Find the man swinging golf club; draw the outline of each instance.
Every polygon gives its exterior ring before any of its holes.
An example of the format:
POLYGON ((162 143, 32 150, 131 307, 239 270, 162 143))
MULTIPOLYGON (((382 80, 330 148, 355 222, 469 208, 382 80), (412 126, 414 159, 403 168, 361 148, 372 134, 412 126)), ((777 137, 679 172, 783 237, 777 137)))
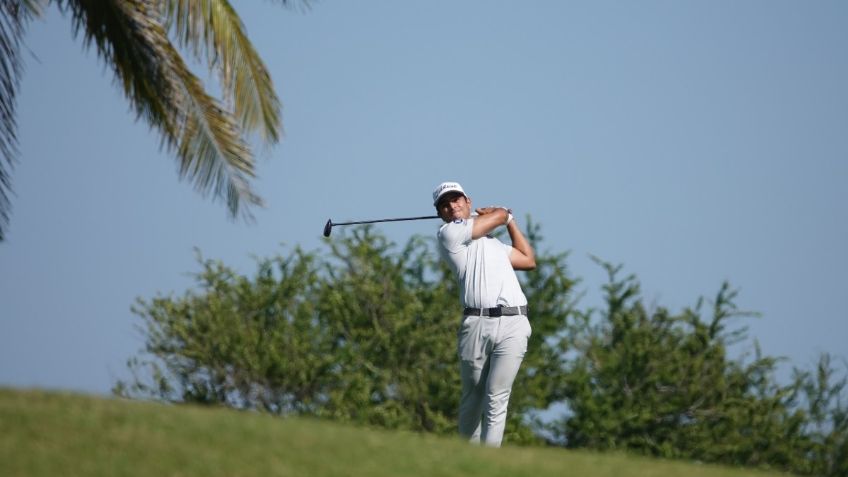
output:
POLYGON ((508 209, 500 207, 476 208, 476 216, 471 216, 471 201, 457 182, 444 182, 433 191, 433 202, 439 216, 445 222, 438 231, 440 253, 456 274, 459 284, 460 300, 464 308, 463 318, 458 333, 458 349, 462 387, 459 414, 459 433, 473 442, 499 448, 502 442, 511 388, 525 353, 531 329, 527 316, 527 303, 514 270, 532 270, 536 266, 534 252, 508 209), (489 234, 499 226, 506 226, 512 245, 506 245, 489 234))

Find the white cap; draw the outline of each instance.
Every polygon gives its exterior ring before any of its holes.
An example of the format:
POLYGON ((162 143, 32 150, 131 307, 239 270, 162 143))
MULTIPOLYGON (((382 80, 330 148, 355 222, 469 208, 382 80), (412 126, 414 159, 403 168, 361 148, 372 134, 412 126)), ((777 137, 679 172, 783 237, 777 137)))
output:
POLYGON ((440 198, 446 194, 453 192, 457 192, 467 197, 462 187, 459 183, 455 182, 442 182, 433 192, 433 202, 434 206, 437 206, 440 198))

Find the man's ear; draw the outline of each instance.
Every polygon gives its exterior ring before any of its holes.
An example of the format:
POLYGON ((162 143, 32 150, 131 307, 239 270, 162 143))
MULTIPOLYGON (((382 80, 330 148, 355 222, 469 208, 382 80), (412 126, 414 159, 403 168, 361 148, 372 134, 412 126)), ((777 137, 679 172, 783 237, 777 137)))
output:
POLYGON ((446 222, 448 221, 445 219, 441 210, 438 206, 434 206, 436 211, 436 215, 442 220, 446 222))

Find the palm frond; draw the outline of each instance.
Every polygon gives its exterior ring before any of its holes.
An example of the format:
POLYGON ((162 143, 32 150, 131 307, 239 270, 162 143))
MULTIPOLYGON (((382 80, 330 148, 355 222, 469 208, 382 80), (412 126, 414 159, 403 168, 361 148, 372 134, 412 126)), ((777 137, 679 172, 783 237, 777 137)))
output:
POLYGON ((13 0, 0 0, 0 241, 3 241, 8 224, 11 206, 10 197, 12 193, 10 175, 18 156, 17 125, 15 112, 16 104, 16 96, 23 68, 20 54, 21 40, 23 36, 25 23, 34 14, 40 13, 40 1, 34 0, 17 1, 13 0))
POLYGON ((219 72, 224 96, 232 108, 244 131, 258 131, 265 142, 276 143, 279 139, 281 128, 280 103, 266 67, 245 33, 244 27, 236 12, 227 0, 163 0, 163 13, 169 26, 174 32, 180 44, 191 49, 198 58, 206 61, 219 72))
POLYGON ((248 179, 254 177, 253 158, 249 148, 243 139, 236 119, 217 101, 207 94, 201 82, 189 69, 169 39, 162 23, 159 0, 64 0, 59 6, 71 11, 75 31, 83 36, 87 45, 96 47, 98 53, 112 69, 139 118, 143 118, 161 133, 164 147, 177 153, 180 163, 180 176, 189 178, 200 192, 225 199, 232 215, 250 217, 249 205, 261 205, 261 199, 251 191, 248 179))

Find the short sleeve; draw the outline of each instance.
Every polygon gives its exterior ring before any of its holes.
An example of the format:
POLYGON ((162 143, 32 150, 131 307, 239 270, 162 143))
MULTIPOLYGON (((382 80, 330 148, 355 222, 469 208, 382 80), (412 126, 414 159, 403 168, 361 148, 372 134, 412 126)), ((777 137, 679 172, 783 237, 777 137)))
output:
POLYGON ((459 251, 470 243, 472 238, 472 231, 473 219, 458 219, 442 225, 438 233, 438 238, 440 243, 445 250, 451 253, 455 253, 459 251))

